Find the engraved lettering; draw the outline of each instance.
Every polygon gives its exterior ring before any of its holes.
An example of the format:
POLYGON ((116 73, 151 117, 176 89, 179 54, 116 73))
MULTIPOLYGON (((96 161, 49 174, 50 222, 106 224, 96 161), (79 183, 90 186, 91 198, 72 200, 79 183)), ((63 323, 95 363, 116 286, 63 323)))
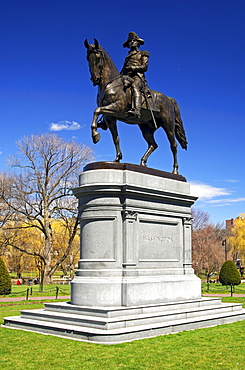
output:
POLYGON ((169 237, 159 236, 147 235, 143 235, 143 240, 150 242, 159 242, 169 244, 173 242, 173 238, 169 237))

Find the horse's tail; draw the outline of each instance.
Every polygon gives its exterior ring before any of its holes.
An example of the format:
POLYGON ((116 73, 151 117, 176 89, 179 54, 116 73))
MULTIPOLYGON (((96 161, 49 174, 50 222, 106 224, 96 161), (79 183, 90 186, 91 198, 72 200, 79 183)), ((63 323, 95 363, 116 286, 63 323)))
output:
POLYGON ((168 99, 172 102, 174 106, 175 116, 175 133, 176 137, 182 148, 187 150, 187 145, 188 143, 186 137, 185 131, 181 117, 179 107, 174 98, 168 97, 168 99))

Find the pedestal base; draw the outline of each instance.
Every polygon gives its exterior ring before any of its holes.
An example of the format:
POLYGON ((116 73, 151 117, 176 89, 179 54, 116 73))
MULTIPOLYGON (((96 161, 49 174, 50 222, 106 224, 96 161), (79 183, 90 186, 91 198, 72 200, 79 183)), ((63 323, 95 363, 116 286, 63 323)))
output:
POLYGON ((197 300, 191 300, 177 303, 175 302, 165 304, 125 307, 85 307, 74 305, 67 303, 53 303, 45 304, 45 309, 22 311, 21 317, 8 317, 4 319, 4 327, 11 328, 15 328, 63 337, 71 339, 104 344, 113 344, 178 332, 186 330, 190 330, 218 325, 243 320, 245 319, 245 312, 240 304, 222 303, 220 299, 207 297, 197 300))
POLYGON ((90 306, 94 306, 96 301, 96 306, 131 306, 149 304, 156 304, 170 302, 176 302, 201 298, 201 280, 194 275, 174 275, 172 276, 145 276, 141 277, 137 276, 123 277, 76 277, 72 283, 72 288, 71 303, 75 305, 90 306))

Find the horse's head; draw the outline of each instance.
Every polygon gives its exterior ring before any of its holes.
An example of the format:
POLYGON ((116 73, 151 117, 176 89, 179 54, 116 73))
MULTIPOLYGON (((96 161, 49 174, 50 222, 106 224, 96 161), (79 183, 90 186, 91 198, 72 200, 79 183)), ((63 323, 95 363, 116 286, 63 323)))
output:
POLYGON ((113 79, 120 75, 114 63, 109 55, 104 48, 100 45, 96 39, 94 39, 94 44, 89 44, 87 39, 83 42, 87 50, 87 59, 89 64, 89 68, 91 76, 91 80, 93 83, 93 85, 106 84, 113 79))
POLYGON ((84 44, 87 49, 87 59, 89 64, 89 68, 91 76, 91 82, 92 80, 94 86, 99 84, 101 82, 102 76, 102 71, 104 64, 104 59, 102 50, 97 40, 95 38, 94 40, 94 44, 89 44, 87 40, 87 38, 84 42, 84 44))

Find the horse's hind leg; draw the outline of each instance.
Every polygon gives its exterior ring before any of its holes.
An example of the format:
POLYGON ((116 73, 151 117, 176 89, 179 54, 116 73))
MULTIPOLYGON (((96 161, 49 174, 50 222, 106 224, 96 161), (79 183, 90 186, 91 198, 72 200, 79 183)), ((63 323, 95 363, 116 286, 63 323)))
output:
POLYGON ((173 155, 173 160, 174 164, 173 165, 173 169, 172 173, 177 174, 178 174, 178 170, 177 151, 177 143, 175 139, 174 125, 171 121, 170 123, 166 125, 164 123, 163 128, 168 138, 170 145, 171 150, 173 155))
POLYGON ((177 152, 177 144, 175 139, 175 135, 173 134, 172 136, 172 133, 170 138, 168 134, 169 142, 170 140, 170 145, 173 156, 174 163, 173 165, 173 169, 172 173, 177 174, 178 174, 178 169, 177 152))
POLYGON ((115 118, 111 117, 104 117, 105 120, 111 133, 115 147, 116 151, 116 157, 114 161, 115 162, 120 162, 120 161, 122 158, 122 153, 120 147, 120 140, 118 134, 117 126, 116 122, 117 122, 115 118))
POLYGON ((142 132, 142 134, 145 140, 146 140, 148 144, 148 148, 147 150, 141 159, 141 163, 139 163, 143 166, 146 166, 147 161, 149 157, 152 153, 158 146, 154 138, 154 135, 155 129, 152 128, 147 125, 141 124, 139 126, 142 132))

